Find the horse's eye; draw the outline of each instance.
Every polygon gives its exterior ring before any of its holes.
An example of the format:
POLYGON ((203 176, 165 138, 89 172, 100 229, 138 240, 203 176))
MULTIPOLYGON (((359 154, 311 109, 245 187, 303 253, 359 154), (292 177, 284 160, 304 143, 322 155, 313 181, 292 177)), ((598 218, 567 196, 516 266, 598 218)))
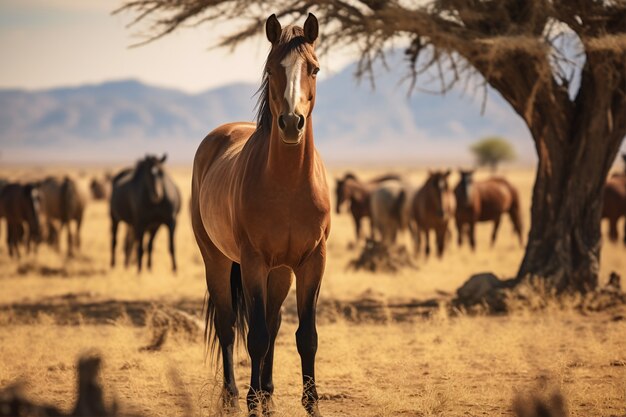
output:
POLYGON ((268 68, 266 68, 266 72, 267 76, 271 76, 271 70, 268 68))
POLYGON ((314 76, 316 76, 320 69, 319 67, 315 67, 314 69, 313 67, 312 74, 314 76))

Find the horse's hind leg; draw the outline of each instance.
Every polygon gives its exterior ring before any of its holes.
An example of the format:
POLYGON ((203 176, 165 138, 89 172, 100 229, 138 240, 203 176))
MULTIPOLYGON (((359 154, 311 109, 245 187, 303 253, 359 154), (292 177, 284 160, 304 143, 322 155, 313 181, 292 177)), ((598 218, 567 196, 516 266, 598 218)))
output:
POLYGON ((124 264, 125 268, 128 268, 132 259, 132 255, 134 247, 135 241, 134 231, 130 225, 127 225, 126 232, 124 240, 124 264))
POLYGON ((609 218, 609 238, 611 242, 616 242, 618 239, 618 231, 617 227, 618 219, 616 218, 609 218))
POLYGON ((220 346, 222 355, 223 373, 222 408, 228 412, 240 410, 238 400, 239 392, 237 388, 234 372, 234 345, 236 334, 237 314, 235 308, 244 310, 245 306, 236 306, 232 304, 233 300, 241 301, 234 292, 241 291, 241 273, 240 266, 221 256, 219 261, 212 257, 212 261, 205 257, 206 277, 210 300, 214 307, 215 314, 213 323, 220 346), (227 278, 230 273, 230 280, 227 278))
POLYGON ((274 391, 273 376, 273 363, 275 340, 281 324, 281 307, 289 291, 293 278, 292 270, 283 267, 270 271, 268 281, 267 310, 267 323, 270 336, 270 342, 268 351, 263 362, 261 378, 261 387, 263 395, 263 412, 267 414, 271 412, 272 404, 271 397, 274 391))
POLYGON ((133 228, 135 232, 135 243, 137 246, 137 261, 138 273, 141 273, 142 269, 143 256, 144 252, 143 242, 144 242, 145 227, 142 225, 138 225, 136 224, 133 228))
POLYGON ((424 229, 425 245, 425 254, 427 258, 430 254, 430 244, 429 233, 428 229, 424 229))
POLYGON ((437 257, 440 258, 443 256, 446 240, 446 236, 448 232, 448 230, 447 226, 445 227, 436 229, 435 234, 436 234, 437 252, 437 257))
POLYGON ((302 403, 309 416, 319 417, 318 401, 319 397, 316 389, 315 378, 315 358, 318 344, 316 326, 316 306, 320 287, 325 265, 325 242, 323 241, 296 272, 296 288, 299 326, 296 332, 297 349, 301 358, 303 385, 302 403))
POLYGON ((175 273, 177 270, 177 266, 175 254, 175 247, 174 238, 176 225, 176 221, 177 220, 173 219, 169 222, 168 226, 169 234, 169 250, 171 258, 172 264, 172 269, 175 273))
POLYGON ((117 231, 118 225, 119 223, 117 219, 112 218, 111 221, 112 221, 111 226, 111 261, 110 266, 113 267, 115 266, 115 252, 117 241, 117 231))
MULTIPOLYGON (((205 265, 206 283, 209 296, 209 304, 207 310, 205 335, 210 335, 211 325, 215 330, 215 334, 219 342, 222 355, 223 367, 223 378, 222 407, 228 411, 235 411, 239 410, 238 398, 239 394, 236 384, 234 372, 233 358, 236 327, 243 331, 244 327, 243 321, 238 324, 238 311, 245 315, 245 305, 241 304, 242 280, 240 266, 232 262, 219 251, 211 241, 205 231, 199 216, 192 203, 191 212, 192 228, 205 265), (209 321, 213 315, 213 322, 209 321)), ((214 340, 208 340, 209 345, 214 340)))
POLYGON ((496 238, 497 238, 497 234, 500 224, 501 220, 501 216, 499 214, 498 216, 494 221, 494 225, 491 238, 491 246, 492 248, 495 244, 496 238))
POLYGON ((67 254, 68 258, 73 256, 74 238, 72 232, 71 221, 66 221, 65 226, 67 230, 67 254))
POLYGON ((81 245, 81 238, 80 238, 82 222, 82 214, 76 218, 76 228, 75 245, 76 249, 80 249, 81 245))
POLYGON ((261 384, 261 369, 270 345, 270 335, 266 317, 267 295, 267 286, 269 269, 261 255, 251 250, 242 250, 241 266, 242 270, 242 280, 248 318, 249 330, 247 340, 248 351, 251 359, 251 371, 250 388, 247 395, 247 404, 249 413, 253 415, 260 405, 263 399, 263 394, 261 384))
POLYGON ((472 251, 475 251, 476 247, 475 234, 475 222, 471 221, 468 226, 468 233, 470 244, 472 251))
POLYGON ((151 271, 152 267, 152 262, 153 242, 155 237, 158 230, 158 226, 154 228, 149 230, 149 236, 147 248, 148 253, 147 266, 148 270, 151 271))

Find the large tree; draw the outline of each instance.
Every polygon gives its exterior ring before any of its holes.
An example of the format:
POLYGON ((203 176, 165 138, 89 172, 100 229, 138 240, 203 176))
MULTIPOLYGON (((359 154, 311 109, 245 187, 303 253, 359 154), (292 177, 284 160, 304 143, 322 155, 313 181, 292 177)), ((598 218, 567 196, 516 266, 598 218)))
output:
POLYGON ((626 0, 443 0, 421 1, 397 0, 185 0, 126 0, 120 11, 134 14, 134 23, 145 29, 149 42, 183 26, 234 19, 242 25, 224 38, 219 45, 233 47, 262 31, 265 18, 272 13, 283 19, 302 20, 308 11, 318 14, 323 30, 321 49, 358 45, 361 55, 358 76, 371 75, 373 61, 384 58, 384 53, 394 41, 405 42, 409 73, 413 81, 428 71, 438 77, 442 93, 476 76, 500 93, 527 125, 532 135, 539 160, 533 194, 530 232, 526 252, 518 273, 519 280, 530 275, 545 278, 559 290, 587 291, 597 286, 601 243, 600 221, 603 185, 626 132, 626 0))

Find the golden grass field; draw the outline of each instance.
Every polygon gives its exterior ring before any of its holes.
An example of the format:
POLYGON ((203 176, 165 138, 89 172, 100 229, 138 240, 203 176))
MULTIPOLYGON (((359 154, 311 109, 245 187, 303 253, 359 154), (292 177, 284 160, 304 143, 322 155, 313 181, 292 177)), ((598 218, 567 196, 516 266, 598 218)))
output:
MULTIPOLYGON (((506 316, 447 314, 445 310, 434 310, 428 317, 392 314, 383 307, 398 301, 421 300, 455 291, 472 273, 491 271, 504 278, 515 274, 524 251, 514 238, 509 220, 504 219, 495 248, 488 247, 491 224, 478 226, 477 253, 456 246, 456 235, 443 259, 417 260, 417 269, 406 269, 395 275, 349 271, 345 265, 358 254, 349 244, 355 239, 350 215, 333 213, 328 262, 320 296, 317 371, 322 413, 326 416, 491 416, 512 415, 512 402, 517 393, 538 389, 562 391, 571 416, 626 416, 626 319, 610 312, 582 314, 567 306, 555 304, 539 312, 519 308, 506 316), (380 311, 374 316, 342 314, 331 310, 333 300, 345 304, 375 300, 380 311)), ((192 233, 188 215, 190 168, 170 169, 184 196, 176 238, 179 272, 171 274, 164 227, 156 237, 153 271, 137 275, 136 269, 109 268, 109 233, 108 203, 90 201, 86 210, 80 254, 71 260, 43 246, 36 255, 27 255, 19 262, 9 259, 4 241, 6 230, 2 224, 0 258, 0 387, 21 379, 32 397, 69 410, 75 400, 75 361, 80 354, 95 348, 104 358, 103 379, 110 399, 117 398, 123 410, 131 410, 153 416, 192 415, 214 415, 222 373, 206 358, 201 334, 171 329, 161 351, 140 351, 153 340, 159 311, 180 308, 200 318, 205 289, 203 265, 192 233)), ((275 361, 276 416, 304 416, 300 403, 301 387, 300 365, 294 335, 297 325, 293 313, 294 294, 286 301, 286 316, 277 341, 275 361)), ((626 246, 604 243, 600 274, 603 283, 612 270, 626 276, 626 246)), ((528 231, 530 197, 534 176, 531 169, 503 172, 520 189, 528 231)), ((236 371, 243 409, 249 375, 247 354, 240 346, 236 371)), ((57 170, 16 168, 0 172, 0 176, 39 176, 57 170)), ((418 186, 427 172, 420 170, 398 169, 418 186)), ((355 171, 365 178, 387 171, 382 169, 362 168, 355 171)), ((337 168, 329 171, 329 181, 344 173, 345 169, 337 168)), ((101 170, 86 170, 87 178, 101 170)))

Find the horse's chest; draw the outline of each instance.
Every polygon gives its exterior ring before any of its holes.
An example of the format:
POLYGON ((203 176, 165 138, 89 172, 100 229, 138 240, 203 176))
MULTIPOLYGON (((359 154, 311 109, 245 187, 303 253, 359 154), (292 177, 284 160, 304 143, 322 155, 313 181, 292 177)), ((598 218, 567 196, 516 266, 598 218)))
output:
POLYGON ((250 202, 242 216, 241 231, 245 238, 256 250, 265 254, 271 264, 297 264, 301 258, 314 249, 324 236, 328 225, 328 210, 317 204, 310 198, 292 199, 275 199, 269 198, 263 201, 250 202))

